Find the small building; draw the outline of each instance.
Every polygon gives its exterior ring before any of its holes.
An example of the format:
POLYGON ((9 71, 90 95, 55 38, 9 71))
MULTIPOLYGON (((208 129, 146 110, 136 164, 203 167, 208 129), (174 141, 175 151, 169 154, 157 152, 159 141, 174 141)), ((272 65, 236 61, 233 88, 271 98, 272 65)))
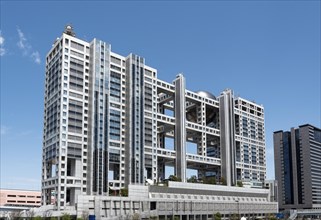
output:
POLYGON ((4 189, 0 189, 0 216, 5 216, 7 212, 28 210, 32 208, 36 208, 41 206, 41 191, 25 190, 4 189))
POLYGON ((105 196, 78 196, 77 207, 77 216, 81 216, 83 212, 91 215, 95 215, 97 219, 118 219, 129 218, 135 216, 144 219, 154 218, 163 219, 167 219, 172 218, 184 220, 193 219, 214 219, 215 213, 220 213, 223 219, 229 219, 234 215, 238 215, 249 218, 263 218, 278 211, 278 203, 269 201, 269 190, 263 189, 239 187, 194 183, 173 182, 169 181, 167 186, 159 186, 151 185, 147 186, 141 185, 129 185, 129 197, 105 196))

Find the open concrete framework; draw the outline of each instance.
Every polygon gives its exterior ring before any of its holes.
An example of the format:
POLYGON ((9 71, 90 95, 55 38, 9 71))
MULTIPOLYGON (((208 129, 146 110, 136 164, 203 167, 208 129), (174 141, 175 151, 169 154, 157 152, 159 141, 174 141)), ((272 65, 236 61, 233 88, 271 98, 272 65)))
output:
MULTIPOLYGON (((235 96, 230 89, 225 90, 217 97, 207 92, 201 91, 195 92, 187 90, 184 76, 180 74, 170 83, 159 80, 157 70, 146 65, 143 57, 132 54, 125 57, 111 51, 111 45, 98 39, 87 42, 75 37, 72 26, 66 26, 64 33, 54 43, 46 58, 46 69, 42 171, 42 205, 54 205, 56 210, 61 211, 80 205, 79 197, 108 196, 112 190, 118 191, 133 184, 145 184, 146 179, 154 183, 160 182, 168 177, 167 168, 173 168, 174 173, 183 183, 187 181, 188 169, 194 170, 198 179, 214 178, 218 182, 225 180, 227 186, 235 186, 239 180, 263 184, 266 175, 264 107, 253 102, 235 96)), ((161 210, 161 199, 156 206, 161 210)), ((205 198, 203 204, 208 204, 205 198)))

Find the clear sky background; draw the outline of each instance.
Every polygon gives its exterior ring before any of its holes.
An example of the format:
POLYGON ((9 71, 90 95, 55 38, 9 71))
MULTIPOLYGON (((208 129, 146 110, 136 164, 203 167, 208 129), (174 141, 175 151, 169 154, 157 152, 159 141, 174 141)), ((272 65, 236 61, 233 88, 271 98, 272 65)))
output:
POLYGON ((274 178, 273 139, 273 131, 287 129, 308 123, 320 128, 320 1, 203 1, 199 2, 167 1, 163 2, 91 1, 1 1, 0 17, 1 99, 1 188, 40 189, 41 183, 41 164, 44 94, 45 57, 56 37, 60 37, 66 23, 72 23, 77 37, 89 41, 95 37, 111 44, 113 51, 125 56, 132 52, 146 58, 146 64, 157 69, 159 78, 165 81, 171 82, 180 71, 185 75, 187 87, 191 91, 206 90, 217 96, 226 88, 232 88, 235 94, 265 106, 267 173, 269 179, 274 178))

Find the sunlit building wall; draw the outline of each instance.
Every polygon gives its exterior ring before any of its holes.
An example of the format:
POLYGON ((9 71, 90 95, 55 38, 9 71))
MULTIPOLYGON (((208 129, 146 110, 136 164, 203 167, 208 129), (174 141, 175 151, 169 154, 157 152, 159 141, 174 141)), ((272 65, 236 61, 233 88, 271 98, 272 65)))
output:
POLYGON ((55 41, 46 58, 46 69, 42 172, 42 201, 43 205, 54 204, 60 211, 67 206, 76 204, 78 195, 109 195, 111 190, 116 191, 127 187, 131 184, 144 184, 146 180, 156 183, 168 178, 167 168, 172 167, 176 176, 183 182, 187 182, 189 170, 194 170, 199 181, 204 181, 208 178, 214 178, 219 183, 234 187, 238 181, 249 182, 259 185, 264 182, 266 174, 264 108, 260 105, 234 95, 231 89, 227 89, 216 97, 211 93, 203 91, 193 92, 186 89, 186 80, 182 74, 178 74, 172 83, 159 80, 157 70, 146 65, 143 57, 132 54, 125 57, 113 52, 110 44, 97 39, 87 42, 75 37, 72 27, 67 26, 62 36, 55 41), (192 152, 187 151, 187 146, 194 148, 192 152), (52 196, 56 197, 53 203, 52 196))

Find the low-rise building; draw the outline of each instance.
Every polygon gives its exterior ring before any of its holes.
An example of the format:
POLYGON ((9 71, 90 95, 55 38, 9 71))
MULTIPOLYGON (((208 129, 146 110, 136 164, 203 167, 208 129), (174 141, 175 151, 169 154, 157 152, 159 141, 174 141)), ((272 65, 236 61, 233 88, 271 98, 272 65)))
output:
POLYGON ((250 218, 254 217, 259 218, 263 218, 267 216, 271 213, 277 213, 278 209, 278 203, 270 201, 270 194, 268 189, 263 189, 239 187, 233 187, 218 185, 192 183, 174 182, 168 182, 168 186, 159 186, 129 185, 129 197, 105 196, 79 196, 77 206, 77 216, 81 216, 83 212, 91 215, 95 215, 97 219, 122 219, 128 217, 136 216, 140 218, 149 218, 156 217, 159 219, 166 219, 170 218, 179 219, 214 219, 212 216, 219 212, 224 219, 230 219, 233 215, 244 216, 250 218))
POLYGON ((0 189, 0 217, 4 217, 8 215, 8 213, 12 212, 28 210, 32 208, 36 208, 41 206, 41 191, 24 190, 4 189, 0 189))

